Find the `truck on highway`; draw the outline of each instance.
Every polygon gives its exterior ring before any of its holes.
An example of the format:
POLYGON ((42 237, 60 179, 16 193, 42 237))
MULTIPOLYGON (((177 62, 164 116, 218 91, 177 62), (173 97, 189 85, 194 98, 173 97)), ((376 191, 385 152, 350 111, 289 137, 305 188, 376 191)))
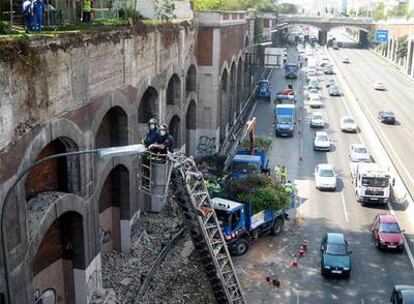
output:
POLYGON ((293 63, 288 63, 284 65, 285 74, 285 78, 290 79, 295 79, 298 77, 299 67, 297 64, 293 63))
POLYGON ((391 185, 394 185, 395 179, 390 177, 389 170, 385 169, 376 163, 359 163, 351 162, 351 169, 352 181, 355 187, 355 192, 358 202, 363 203, 387 203, 390 198, 390 193, 391 185))
POLYGON ((262 99, 263 98, 269 101, 270 103, 271 99, 271 90, 269 82, 269 80, 263 78, 258 81, 256 91, 256 98, 262 99))
POLYGON ((269 173, 269 159, 267 155, 266 151, 256 149, 252 151, 248 149, 239 149, 235 155, 230 165, 230 177, 233 179, 240 179, 247 176, 265 173, 269 173))
MULTIPOLYGON (((269 233, 276 236, 282 232, 287 215, 283 210, 279 211, 263 210, 254 214, 252 202, 246 202, 242 203, 222 198, 216 197, 212 199, 212 204, 220 224, 225 239, 230 252, 233 255, 242 255, 248 251, 251 241, 256 238, 265 233, 269 233)), ((291 200, 295 199, 293 193, 291 200)))
POLYGON ((293 136, 295 127, 295 114, 296 110, 295 108, 295 104, 277 104, 274 111, 275 121, 275 133, 276 137, 283 136, 293 136))

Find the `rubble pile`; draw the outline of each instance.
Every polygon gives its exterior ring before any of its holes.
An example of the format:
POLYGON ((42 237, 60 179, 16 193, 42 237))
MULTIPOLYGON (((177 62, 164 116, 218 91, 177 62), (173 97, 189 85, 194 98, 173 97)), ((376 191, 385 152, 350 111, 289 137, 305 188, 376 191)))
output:
MULTIPOLYGON (((134 227, 131 250, 126 253, 112 251, 102 255, 102 277, 104 290, 98 290, 93 296, 93 304, 135 304, 142 283, 162 249, 183 226, 183 219, 176 206, 168 202, 169 207, 159 214, 141 213, 138 227, 134 227)), ((188 303, 188 298, 197 299, 197 303, 215 303, 209 299, 211 291, 210 286, 204 274, 200 275, 203 271, 202 267, 189 236, 186 232, 172 248, 157 271, 148 289, 143 303, 188 303)))
POLYGON ((197 303, 199 304, 216 303, 210 284, 203 270, 199 256, 194 247, 188 232, 185 231, 184 238, 180 239, 160 267, 157 273, 153 278, 152 283, 144 298, 143 303, 171 303, 175 304, 182 303, 197 303))

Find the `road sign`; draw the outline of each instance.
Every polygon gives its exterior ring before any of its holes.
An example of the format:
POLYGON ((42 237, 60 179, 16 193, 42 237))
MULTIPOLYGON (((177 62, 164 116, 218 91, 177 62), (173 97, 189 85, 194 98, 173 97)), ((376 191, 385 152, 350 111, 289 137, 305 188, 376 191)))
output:
POLYGON ((375 33, 375 42, 380 43, 388 42, 389 32, 389 30, 381 29, 377 29, 375 33))

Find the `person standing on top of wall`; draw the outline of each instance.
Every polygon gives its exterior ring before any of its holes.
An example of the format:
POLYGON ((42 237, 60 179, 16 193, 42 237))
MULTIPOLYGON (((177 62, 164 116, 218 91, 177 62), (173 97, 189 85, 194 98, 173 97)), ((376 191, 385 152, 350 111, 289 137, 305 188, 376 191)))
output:
POLYGON ((25 0, 22 6, 24 18, 25 32, 27 33, 32 30, 32 4, 31 0, 25 0))
POLYGON ((83 11, 82 22, 87 22, 87 23, 91 22, 92 4, 92 0, 83 0, 83 11))
POLYGON ((43 18, 45 14, 45 5, 43 1, 44 0, 35 0, 32 5, 33 6, 32 10, 33 22, 33 29, 38 32, 41 31, 41 30, 43 26, 43 18))

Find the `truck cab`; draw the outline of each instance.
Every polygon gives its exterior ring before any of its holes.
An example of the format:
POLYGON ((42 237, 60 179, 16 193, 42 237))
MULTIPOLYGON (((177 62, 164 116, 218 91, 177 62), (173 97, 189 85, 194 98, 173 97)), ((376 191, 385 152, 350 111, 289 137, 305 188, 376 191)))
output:
POLYGON ((256 93, 257 98, 264 98, 268 100, 269 102, 271 99, 271 90, 269 82, 269 80, 265 79, 260 79, 257 84, 257 88, 256 93))
POLYGON ((285 211, 278 212, 267 210, 263 210, 253 215, 253 207, 251 202, 241 203, 226 199, 217 197, 212 199, 212 204, 219 222, 223 235, 226 241, 231 254, 236 255, 241 255, 247 252, 252 240, 267 232, 271 233, 273 235, 279 235, 283 230, 284 222, 286 215, 285 211))
POLYGON ((285 78, 290 79, 295 79, 298 77, 299 67, 297 64, 292 63, 288 63, 284 66, 285 72, 285 78))
POLYGON ((394 185, 394 181, 389 174, 388 170, 386 170, 380 166, 376 163, 351 163, 351 171, 353 179, 355 186, 355 192, 357 197, 357 201, 361 203, 387 203, 390 197, 390 191, 391 185, 394 185))
POLYGON ((275 133, 276 137, 283 136, 294 136, 295 118, 295 104, 278 104, 275 108, 274 112, 276 124, 275 125, 275 133))
POLYGON ((254 150, 253 153, 247 149, 242 149, 237 152, 232 161, 230 165, 230 174, 231 178, 235 179, 239 179, 245 177, 249 175, 255 175, 269 172, 268 168, 269 160, 266 155, 265 151, 254 150))

